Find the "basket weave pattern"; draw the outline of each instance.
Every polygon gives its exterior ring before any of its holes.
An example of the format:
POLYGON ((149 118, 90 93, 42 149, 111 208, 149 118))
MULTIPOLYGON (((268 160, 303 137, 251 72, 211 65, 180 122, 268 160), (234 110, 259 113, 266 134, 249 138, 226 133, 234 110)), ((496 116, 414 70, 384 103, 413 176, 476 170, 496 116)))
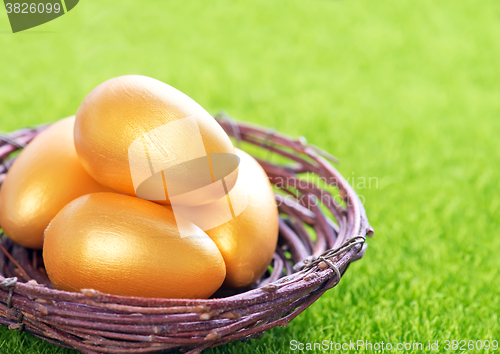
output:
MULTIPOLYGON (((116 296, 101 293, 91 289, 84 289, 79 294, 54 290, 45 272, 40 252, 17 246, 4 236, 0 246, 0 324, 12 329, 23 330, 54 344, 79 350, 84 353, 146 353, 172 349, 193 353, 230 342, 260 337, 266 330, 278 326, 285 326, 329 289, 337 284, 351 262, 361 258, 366 248, 364 237, 374 235, 360 199, 351 187, 329 161, 335 161, 334 157, 300 139, 294 139, 272 130, 244 124, 220 114, 216 118, 225 131, 239 143, 245 142, 266 150, 269 157, 279 156, 288 160, 287 164, 270 162, 270 158, 258 160, 272 181, 283 193, 275 193, 280 212, 278 245, 271 264, 272 268, 251 288, 229 294, 220 293, 210 299, 158 299, 116 296), (334 183, 342 200, 334 197, 329 190, 309 180, 299 179, 307 173, 312 173, 334 183)), ((3 180, 13 160, 8 155, 29 143, 44 127, 23 129, 0 137, 0 184, 3 180)))

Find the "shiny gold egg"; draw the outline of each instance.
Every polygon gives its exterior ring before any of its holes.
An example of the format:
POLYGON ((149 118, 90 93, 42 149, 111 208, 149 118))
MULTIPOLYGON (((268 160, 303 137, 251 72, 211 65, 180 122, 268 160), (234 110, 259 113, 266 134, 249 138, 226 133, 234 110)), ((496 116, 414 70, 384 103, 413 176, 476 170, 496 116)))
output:
POLYGON ((225 275, 225 265, 222 257, 214 242, 199 228, 192 224, 189 236, 182 237, 179 233, 174 215, 169 208, 134 197, 113 193, 96 193, 80 197, 63 208, 51 222, 45 233, 43 256, 47 273, 52 283, 57 289, 69 291, 79 291, 83 289, 93 289, 106 293, 127 296, 170 298, 207 298, 215 292, 223 282, 225 275))
POLYGON ((216 244, 224 259, 226 266, 226 277, 224 285, 231 288, 241 288, 252 284, 265 272, 272 259, 276 247, 278 235, 278 211, 272 187, 266 173, 255 159, 243 151, 236 149, 236 153, 240 160, 238 178, 235 186, 226 197, 206 205, 199 206, 173 207, 174 213, 183 217, 194 223, 204 230, 216 244))
POLYGON ((95 192, 110 191, 110 189, 99 184, 85 171, 77 157, 74 145, 73 134, 75 117, 69 117, 55 123, 35 137, 19 155, 8 172, 0 191, 0 225, 7 236, 16 243, 25 247, 41 249, 43 241, 43 232, 51 220, 67 203, 82 195, 95 192))
POLYGON ((228 136, 212 116, 193 100, 178 90, 162 82, 148 77, 136 75, 129 75, 111 79, 101 84, 88 94, 78 109, 75 128, 75 147, 84 167, 92 177, 102 184, 129 195, 166 204, 189 205, 202 205, 221 198, 234 186, 238 175, 237 161, 232 144, 228 136))

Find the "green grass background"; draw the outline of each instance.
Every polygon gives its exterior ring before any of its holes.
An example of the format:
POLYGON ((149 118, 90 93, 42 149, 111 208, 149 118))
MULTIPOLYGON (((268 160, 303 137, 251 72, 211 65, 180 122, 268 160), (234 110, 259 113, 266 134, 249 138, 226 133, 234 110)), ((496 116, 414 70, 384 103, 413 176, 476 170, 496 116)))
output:
MULTIPOLYGON (((87 93, 102 81, 115 76, 134 73, 151 76, 179 88, 213 113, 222 109, 239 119, 270 126, 292 135, 301 135, 341 158, 340 171, 349 178, 378 178, 378 185, 356 189, 366 200, 367 213, 376 232, 362 261, 353 264, 338 287, 330 291, 286 328, 271 329, 259 340, 222 346, 206 353, 290 353, 290 340, 302 342, 364 340, 375 342, 440 341, 442 353, 444 340, 500 340, 499 309, 500 199, 498 195, 500 148, 500 4, 497 0, 421 1, 394 0, 380 1, 356 0, 260 0, 252 1, 192 0, 136 1, 84 0, 73 10, 57 20, 19 34, 11 34, 6 14, 0 14, 0 130, 5 131, 55 120, 73 114, 87 93)), ((0 353, 71 353, 24 334, 0 329, 0 353)))

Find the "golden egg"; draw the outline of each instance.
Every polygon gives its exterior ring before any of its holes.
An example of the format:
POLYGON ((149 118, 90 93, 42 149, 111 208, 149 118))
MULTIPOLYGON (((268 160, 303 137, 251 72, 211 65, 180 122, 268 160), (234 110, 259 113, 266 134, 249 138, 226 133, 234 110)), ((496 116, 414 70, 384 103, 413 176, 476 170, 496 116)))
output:
POLYGON ((83 168, 77 157, 74 146, 73 135, 75 117, 69 117, 55 123, 35 137, 19 155, 8 172, 0 191, 0 224, 6 235, 12 240, 18 244, 25 247, 41 249, 43 241, 43 232, 51 220, 64 206, 77 197, 90 193, 96 192, 109 191, 109 189, 97 183, 83 168))
POLYGON ((47 273, 52 283, 57 289, 69 291, 79 291, 83 289, 93 289, 106 293, 127 296, 170 298, 207 298, 215 292, 223 282, 225 275, 225 267, 223 259, 214 242, 199 228, 192 224, 189 236, 182 237, 179 233, 173 213, 166 207, 134 197, 113 193, 97 193, 83 196, 71 202, 58 213, 46 230, 43 251, 43 256, 47 273))
POLYGON ((235 186, 226 197, 206 205, 198 206, 172 206, 174 213, 194 223, 206 232, 218 247, 224 259, 226 266, 226 277, 224 285, 233 288, 245 287, 256 281, 266 270, 272 259, 276 247, 278 235, 278 211, 272 187, 266 173, 255 159, 243 151, 236 149, 236 153, 240 160, 238 178, 235 186))
POLYGON ((174 88, 162 82, 148 77, 136 75, 129 75, 111 79, 97 86, 84 100, 78 110, 75 127, 75 147, 84 167, 94 179, 104 185, 129 195, 166 204, 189 205, 202 205, 221 198, 234 186, 238 173, 236 156, 230 139, 213 117, 191 98, 174 88))

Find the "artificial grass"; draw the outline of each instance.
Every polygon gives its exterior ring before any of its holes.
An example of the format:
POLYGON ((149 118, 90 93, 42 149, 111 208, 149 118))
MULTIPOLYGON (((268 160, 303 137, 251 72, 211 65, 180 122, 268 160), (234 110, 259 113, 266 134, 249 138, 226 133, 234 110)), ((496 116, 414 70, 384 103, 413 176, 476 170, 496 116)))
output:
MULTIPOLYGON (((500 53, 500 3, 494 0, 478 1, 334 1, 330 0, 226 1, 104 1, 82 1, 70 13, 46 25, 13 35, 5 15, 0 15, 0 129, 6 131, 50 121, 73 114, 81 101, 94 86, 113 76, 135 73, 151 76, 166 82, 191 96, 211 113, 223 109, 236 118, 276 128, 292 135, 300 135, 341 158, 340 171, 358 183, 360 178, 377 178, 379 185, 356 190, 365 198, 368 215, 376 233, 363 260, 352 265, 339 285, 286 327, 269 330, 261 339, 223 346, 206 353, 289 353, 291 340, 302 342, 364 340, 374 342, 440 342, 440 353, 445 340, 500 340, 499 239, 495 234, 500 222, 500 199, 496 196, 500 170, 497 165, 500 157, 500 69, 497 63, 500 53)), ((1 328, 0 353, 70 353, 28 335, 1 328)))

